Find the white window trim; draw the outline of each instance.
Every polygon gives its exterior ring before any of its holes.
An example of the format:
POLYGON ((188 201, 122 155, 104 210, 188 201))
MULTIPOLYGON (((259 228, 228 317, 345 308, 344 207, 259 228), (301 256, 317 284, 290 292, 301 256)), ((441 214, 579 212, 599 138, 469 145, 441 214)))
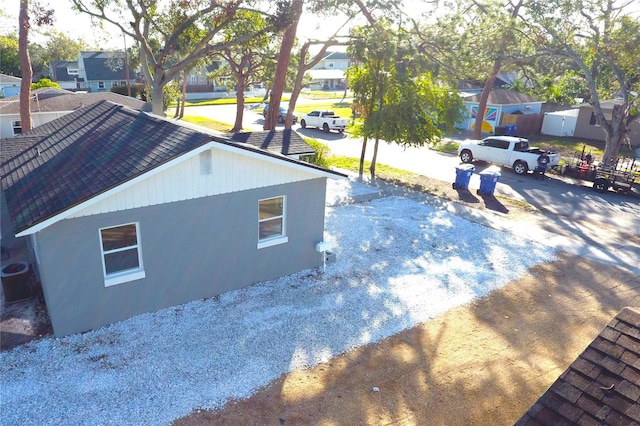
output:
POLYGON ((98 231, 101 255, 102 267, 105 287, 116 285, 140 279, 147 277, 146 276, 143 264, 140 231, 139 223, 128 223, 112 226, 100 228, 98 231), (105 252, 103 248, 102 235, 102 230, 115 228, 135 224, 136 228, 136 237, 137 241, 136 246, 129 246, 105 252), (105 254, 120 251, 127 249, 131 249, 133 247, 137 249, 139 267, 137 268, 109 274, 106 273, 105 254))
POLYGON ((267 238, 258 241, 257 245, 257 249, 260 249, 270 247, 277 245, 283 244, 288 242, 288 237, 286 231, 286 219, 287 203, 286 196, 283 195, 279 196, 271 197, 258 200, 258 211, 259 209, 260 202, 273 199, 282 198, 283 200, 283 207, 281 216, 273 216, 268 218, 262 219, 258 218, 258 227, 262 221, 272 220, 278 218, 282 218, 282 234, 280 235, 267 238))
POLYGON ((21 120, 13 120, 12 123, 12 127, 13 133, 14 135, 23 133, 22 132, 21 120), (20 132, 16 132, 17 129, 20 129, 20 132))

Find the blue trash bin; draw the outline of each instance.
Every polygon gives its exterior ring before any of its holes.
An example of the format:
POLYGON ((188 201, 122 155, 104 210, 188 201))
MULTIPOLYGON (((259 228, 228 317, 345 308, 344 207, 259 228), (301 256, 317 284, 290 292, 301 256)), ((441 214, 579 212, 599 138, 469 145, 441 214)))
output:
POLYGON ((456 177, 455 181, 452 185, 453 189, 468 189, 470 179, 475 169, 475 166, 468 164, 463 164, 456 167, 456 177))
POLYGON ((505 130, 505 131, 504 135, 509 136, 517 136, 517 124, 506 124, 505 126, 504 124, 505 130))
POLYGON ((497 170, 493 170, 490 168, 479 173, 480 179, 480 186, 477 192, 479 196, 480 195, 493 195, 495 190, 496 185, 501 175, 501 173, 497 170))

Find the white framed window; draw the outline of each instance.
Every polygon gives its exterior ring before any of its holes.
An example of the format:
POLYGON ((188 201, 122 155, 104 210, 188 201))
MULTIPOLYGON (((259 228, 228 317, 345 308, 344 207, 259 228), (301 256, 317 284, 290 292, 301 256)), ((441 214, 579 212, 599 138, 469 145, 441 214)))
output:
POLYGON ((286 201, 284 196, 270 198, 259 200, 259 228, 258 249, 259 249, 288 242, 288 238, 286 235, 286 201))
POLYGON ((105 82, 103 81, 98 81, 98 88, 100 89, 104 89, 105 87, 105 82))
POLYGON ((130 223, 128 224, 105 228, 99 230, 105 286, 111 286, 143 278, 145 277, 145 272, 143 268, 139 227, 139 223, 130 223))
POLYGON ((112 87, 117 87, 118 85, 118 81, 112 81, 111 84, 112 87))
POLYGON ((17 120, 18 121, 12 121, 13 135, 20 134, 22 133, 21 121, 17 120))

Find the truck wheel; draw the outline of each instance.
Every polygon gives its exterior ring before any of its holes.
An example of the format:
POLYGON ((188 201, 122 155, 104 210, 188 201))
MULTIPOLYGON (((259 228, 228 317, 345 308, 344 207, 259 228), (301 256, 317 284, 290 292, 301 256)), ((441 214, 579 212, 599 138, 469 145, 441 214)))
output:
POLYGON ((519 175, 523 175, 527 173, 528 171, 528 167, 527 163, 519 160, 514 163, 513 168, 514 172, 519 175))
POLYGON ((327 123, 323 123, 323 127, 322 128, 325 133, 329 133, 330 130, 328 125, 327 123))
POLYGON ((609 186, 609 184, 607 180, 603 178, 599 178, 594 181, 593 185, 593 189, 597 192, 603 193, 607 191, 609 186))
POLYGON ((460 158, 463 163, 471 163, 473 159, 473 156, 470 150, 464 149, 460 154, 460 158))
POLYGON ((301 126, 304 130, 306 127, 306 122, 303 118, 300 123, 301 126))

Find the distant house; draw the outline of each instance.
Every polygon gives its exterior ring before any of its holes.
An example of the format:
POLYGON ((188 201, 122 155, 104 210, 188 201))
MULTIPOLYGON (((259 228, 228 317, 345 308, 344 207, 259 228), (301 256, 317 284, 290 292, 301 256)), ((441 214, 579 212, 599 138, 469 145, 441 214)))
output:
MULTIPOLYGON (((106 100, 135 109, 145 111, 151 111, 151 105, 140 100, 110 92, 88 93, 76 93, 61 89, 53 88, 43 88, 32 91, 30 105, 32 121, 32 126, 36 127, 61 117, 82 107, 106 100)), ((14 96, 0 101, 0 137, 10 137, 22 133, 19 108, 20 104, 19 94, 14 96)))
MULTIPOLYGON (((606 141, 606 136, 603 129, 597 125, 595 115, 595 108, 590 104, 586 103, 574 106, 574 108, 568 110, 545 113, 541 133, 548 135, 561 136, 571 136, 575 137, 601 141, 606 141)), ((630 138, 631 146, 636 147, 640 147, 640 121, 636 120, 630 124, 630 138)), ((606 100, 601 102, 601 106, 606 119, 610 120, 614 106, 620 104, 621 100, 606 100)))
POLYGON ((27 259, 40 281, 56 337, 85 331, 135 315, 215 295, 321 265, 323 261, 315 246, 323 240, 326 182, 328 178, 343 179, 344 175, 243 143, 239 143, 140 111, 103 101, 75 111, 14 138, 0 139, 0 174, 2 185, 2 235, 14 236, 14 244, 25 240, 27 259))
MULTIPOLYGON (((496 133, 497 127, 503 124, 503 116, 507 114, 540 114, 543 102, 539 101, 532 97, 509 89, 494 89, 489 94, 484 113, 484 117, 482 125, 482 132, 492 133, 496 133)), ((469 118, 457 124, 456 127, 467 130, 471 130, 475 128, 475 121, 478 110, 479 102, 481 94, 477 94, 463 93, 463 103, 468 113, 469 118)))
MULTIPOLYGON (((595 115, 595 107, 588 103, 577 105, 578 113, 574 133, 574 137, 592 139, 601 141, 605 141, 605 132, 597 125, 595 115)), ((630 134, 631 146, 640 147, 640 121, 636 120, 630 126, 630 134)), ((606 119, 610 120, 613 108, 623 102, 619 100, 606 100, 601 102, 601 106, 606 119)))
POLYGON ((326 52, 321 59, 313 68, 308 71, 312 78, 311 87, 312 90, 320 90, 327 89, 332 90, 337 89, 341 90, 345 88, 345 81, 346 77, 345 73, 349 66, 349 59, 345 52, 326 52))
MULTIPOLYGON (((108 52, 101 51, 97 52, 80 52, 78 59, 78 88, 87 90, 91 92, 99 92, 110 91, 112 87, 121 86, 126 86, 127 82, 127 64, 125 60, 124 52, 108 52)), ((132 85, 135 83, 134 73, 129 70, 129 84, 132 85)))
POLYGON ((78 80, 79 74, 78 61, 52 61, 49 65, 49 71, 50 79, 60 85, 62 89, 71 90, 77 90, 81 88, 78 80))
POLYGON ((21 82, 21 78, 8 75, 0 73, 0 91, 1 97, 8 97, 20 94, 21 82))
POLYGON ((536 402, 515 424, 519 426, 558 425, 640 425, 640 310, 633 308, 624 308, 536 402))
POLYGON ((216 85, 214 79, 209 78, 209 73, 210 73, 218 69, 220 65, 218 61, 215 61, 210 64, 205 66, 201 66, 191 69, 187 77, 187 81, 186 96, 187 100, 207 99, 211 99, 215 97, 216 85))

